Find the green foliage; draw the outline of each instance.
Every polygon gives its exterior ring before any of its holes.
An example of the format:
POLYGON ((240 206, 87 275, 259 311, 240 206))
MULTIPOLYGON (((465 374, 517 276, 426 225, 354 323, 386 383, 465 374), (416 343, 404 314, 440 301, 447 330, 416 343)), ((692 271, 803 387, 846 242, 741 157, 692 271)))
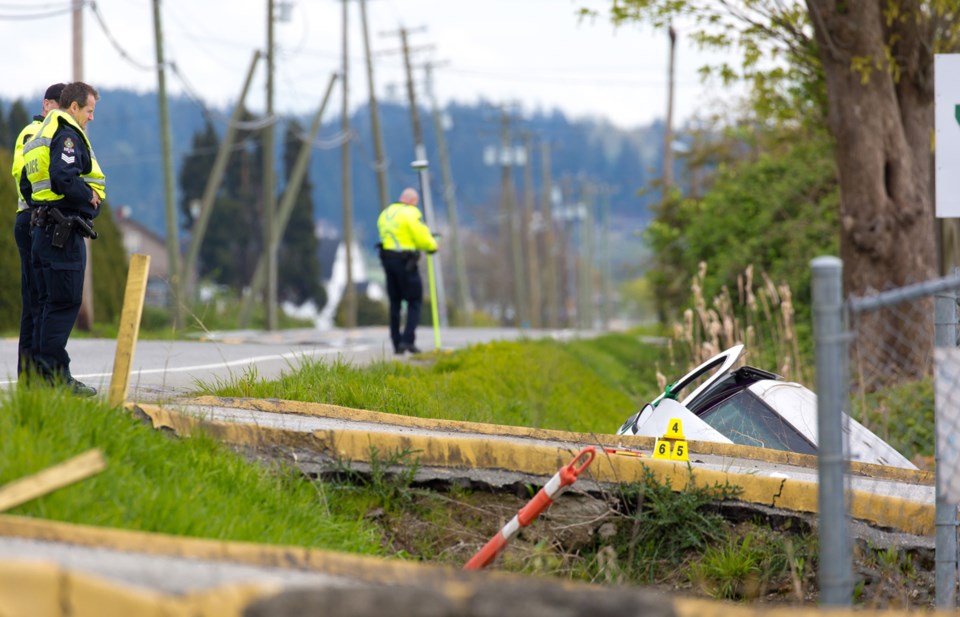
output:
MULTIPOLYGON (((233 289, 239 290, 250 281, 258 259, 262 251, 262 228, 260 212, 262 207, 261 150, 259 132, 237 131, 235 148, 229 157, 221 189, 217 191, 209 221, 201 246, 197 267, 200 278, 228 285, 233 289)), ((181 210, 185 213, 187 222, 192 225, 191 203, 201 198, 220 143, 215 131, 209 121, 204 129, 193 136, 193 148, 187 156, 180 175, 181 191, 181 210)), ((251 115, 245 114, 242 120, 251 120, 251 115)))
POLYGON ((817 552, 817 537, 809 535, 793 535, 788 529, 775 532, 767 526, 749 525, 733 534, 724 542, 708 546, 704 552, 690 563, 689 580, 713 598, 728 600, 755 599, 763 594, 766 589, 783 587, 784 579, 789 578, 795 594, 802 597, 802 591, 808 574, 806 564, 815 560, 817 552))
POLYGON ((644 468, 644 481, 623 488, 621 498, 624 513, 633 523, 623 526, 612 544, 618 557, 631 577, 640 580, 655 580, 658 563, 680 564, 690 551, 702 552, 710 545, 724 538, 726 531, 724 518, 707 508, 712 503, 736 498, 743 490, 739 487, 728 485, 700 486, 695 483, 692 470, 685 490, 675 492, 669 481, 660 484, 651 470, 644 468))
POLYGON ((341 490, 348 490, 355 486, 363 487, 374 499, 377 505, 389 512, 399 511, 413 502, 413 494, 410 489, 419 468, 419 459, 415 456, 417 451, 399 450, 382 455, 374 445, 369 448, 369 470, 365 472, 355 469, 350 461, 338 460, 333 478, 341 490))
POLYGON ((906 383, 868 393, 852 393, 851 415, 886 441, 907 458, 916 461, 925 457, 929 459, 933 457, 935 440, 934 427, 935 405, 933 379, 928 378, 920 381, 906 383))
POLYGON ((12 176, 9 172, 12 165, 12 151, 0 150, 0 169, 4 170, 0 182, 0 232, 0 262, 5 266, 0 269, 0 329, 18 331, 21 307, 20 292, 20 260, 13 232, 18 197, 14 185, 12 176))
POLYGON ((659 298, 667 298, 680 306, 689 301, 690 283, 701 262, 708 264, 707 275, 702 282, 702 295, 709 300, 717 296, 723 287, 736 291, 738 277, 749 266, 769 276, 775 283, 788 282, 792 288, 797 323, 809 322, 810 286, 809 260, 819 254, 836 254, 839 245, 838 216, 838 190, 830 143, 822 134, 795 136, 794 140, 755 160, 720 170, 710 192, 702 199, 681 199, 668 219, 657 219, 648 228, 645 237, 658 256, 657 266, 651 274, 651 282, 659 298))
MULTIPOLYGON (((704 297, 713 298, 724 284, 734 290, 737 277, 750 264, 759 272, 764 272, 776 283, 789 282, 798 305, 809 306, 810 290, 810 258, 822 254, 836 254, 839 248, 838 215, 839 194, 831 149, 827 140, 808 141, 797 135, 798 143, 790 144, 781 152, 760 155, 757 161, 720 175, 709 194, 699 202, 689 201, 684 206, 690 209, 684 235, 689 248, 687 258, 705 262, 710 266, 703 288, 704 297)), ((798 321, 805 321, 809 311, 798 312, 798 321)), ((693 272, 697 264, 687 262, 693 272)))
POLYGON ((94 300, 93 305, 95 322, 103 324, 118 323, 121 312, 128 270, 128 260, 121 233, 115 222, 114 216, 108 202, 103 202, 100 207, 101 211, 94 223, 99 239, 90 242, 90 252, 87 258, 91 260, 91 269, 93 280, 94 300))
MULTIPOLYGON (((313 186, 309 177, 305 172, 278 250, 278 295, 281 300, 300 305, 309 300, 313 300, 319 310, 326 304, 326 293, 320 284, 320 266, 318 254, 318 243, 314 230, 314 204, 312 196, 313 186)), ((284 163, 287 183, 289 183, 300 149, 311 147, 302 138, 303 129, 294 119, 286 127, 284 146, 284 163)))
MULTIPOLYGON (((360 368, 339 361, 303 360, 297 369, 274 381, 261 380, 255 375, 248 375, 226 383, 200 384, 203 389, 225 396, 276 398, 326 403, 411 416, 604 433, 612 433, 641 402, 620 390, 618 384, 630 380, 622 370, 617 380, 603 374, 607 362, 599 362, 617 345, 605 340, 589 355, 601 365, 593 366, 582 362, 591 341, 583 341, 575 350, 551 340, 479 344, 450 354, 428 355, 432 363, 426 366, 392 362, 379 362, 360 368)), ((653 376, 643 376, 648 392, 657 392, 653 376)))
POLYGON ((0 395, 0 485, 41 470, 95 447, 103 451, 108 465, 105 472, 12 509, 11 514, 93 525, 216 539, 260 542, 380 554, 376 531, 355 516, 337 516, 325 496, 323 485, 313 485, 291 468, 253 465, 203 432, 183 441, 172 439, 120 409, 111 408, 98 399, 79 399, 57 389, 18 387, 0 395))
MULTIPOLYGON (((388 308, 385 302, 371 299, 364 293, 358 291, 355 295, 356 301, 356 326, 385 325, 389 323, 388 308)), ((339 327, 344 327, 346 323, 345 313, 346 311, 346 305, 341 299, 335 315, 335 324, 339 327)))
MULTIPOLYGON (((18 99, 11 104, 9 111, 5 118, 0 112, 0 142, 5 148, 9 148, 12 155, 12 146, 20 132, 32 119, 33 115, 27 109, 22 100, 18 99)), ((8 165, 4 170, 9 169, 8 165)), ((38 107, 37 112, 41 111, 38 107)))
POLYGON ((705 587, 710 595, 716 599, 735 600, 744 596, 746 588, 757 588, 761 569, 760 565, 764 556, 758 548, 751 546, 752 535, 748 535, 742 539, 730 538, 724 544, 708 547, 700 558, 691 563, 690 580, 705 587))
MULTIPOLYGON (((612 0, 609 15, 612 21, 620 25, 636 22, 651 24, 655 29, 667 30, 676 18, 692 23, 686 34, 702 49, 740 54, 737 62, 701 66, 701 75, 728 85, 736 81, 748 85, 750 109, 759 123, 769 126, 787 126, 802 122, 811 127, 823 124, 826 117, 826 89, 816 43, 811 37, 812 27, 805 5, 801 3, 785 3, 761 0, 734 5, 706 0, 612 0)), ((587 9, 582 9, 583 14, 597 14, 587 9)))
POLYGON ((663 355, 662 349, 642 342, 638 336, 623 334, 609 334, 595 338, 572 341, 565 346, 565 350, 585 366, 590 367, 608 386, 626 393, 636 400, 651 400, 659 394, 654 368, 663 355))

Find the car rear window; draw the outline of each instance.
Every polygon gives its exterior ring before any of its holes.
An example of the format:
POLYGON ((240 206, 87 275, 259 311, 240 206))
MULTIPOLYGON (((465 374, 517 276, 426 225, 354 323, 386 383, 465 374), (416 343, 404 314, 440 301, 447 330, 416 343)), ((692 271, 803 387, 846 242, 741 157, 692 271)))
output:
POLYGON ((748 390, 740 390, 698 416, 736 444, 774 449, 805 454, 816 454, 816 448, 761 400, 748 390))

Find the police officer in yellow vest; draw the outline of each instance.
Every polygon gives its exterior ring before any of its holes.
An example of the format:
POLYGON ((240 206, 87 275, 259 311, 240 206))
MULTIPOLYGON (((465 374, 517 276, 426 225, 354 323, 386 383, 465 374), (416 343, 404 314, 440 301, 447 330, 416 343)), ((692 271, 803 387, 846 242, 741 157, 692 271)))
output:
POLYGON ((39 285, 40 317, 35 329, 33 359, 41 375, 50 382, 64 384, 78 395, 93 396, 97 390, 74 379, 69 370, 70 359, 66 345, 80 309, 86 260, 84 237, 96 237, 90 221, 98 215, 100 203, 105 197, 105 176, 98 163, 85 131, 88 122, 92 121, 99 93, 91 86, 81 81, 66 85, 60 97, 60 109, 49 112, 35 137, 24 145, 24 167, 20 184, 22 194, 35 208, 32 258, 39 285))
POLYGON ((385 272, 389 305, 390 334, 395 353, 420 353, 415 344, 415 331, 420 319, 423 295, 423 286, 418 267, 419 251, 436 252, 438 245, 417 208, 419 197, 415 188, 405 188, 397 203, 392 204, 382 211, 378 220, 380 259, 385 272), (401 301, 407 302, 406 323, 402 333, 400 329, 401 301))
POLYGON ((23 167, 23 145, 38 132, 44 119, 50 111, 59 108, 59 99, 65 84, 57 83, 48 87, 43 96, 41 114, 34 116, 32 121, 24 127, 18 136, 15 145, 12 173, 18 192, 18 205, 14 230, 15 239, 20 257, 21 275, 21 313, 18 352, 17 373, 19 378, 26 371, 31 360, 34 330, 34 324, 38 322, 40 308, 37 293, 36 283, 31 264, 32 230, 30 222, 31 210, 19 188, 19 182, 23 167))

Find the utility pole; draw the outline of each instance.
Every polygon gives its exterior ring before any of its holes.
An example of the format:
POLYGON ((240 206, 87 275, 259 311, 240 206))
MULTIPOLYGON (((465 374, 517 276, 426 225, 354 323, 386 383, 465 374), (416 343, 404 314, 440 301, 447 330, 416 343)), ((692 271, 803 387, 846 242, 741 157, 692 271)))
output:
POLYGON ((351 179, 350 150, 349 87, 348 4, 348 0, 342 0, 342 101, 341 130, 344 136, 344 140, 341 148, 343 207, 343 238, 346 261, 346 271, 345 288, 343 297, 344 315, 344 327, 353 329, 357 326, 357 303, 353 280, 352 255, 352 202, 351 179))
POLYGON ((670 46, 669 51, 668 76, 668 89, 667 108, 664 135, 663 170, 663 197, 667 197, 674 184, 673 169, 673 120, 674 96, 676 32, 671 23, 668 30, 670 46))
MULTIPOLYGON (((417 161, 427 161, 427 156, 416 98, 410 54, 411 49, 408 40, 409 29, 401 27, 400 31, 406 76, 406 81, 415 146, 415 157, 417 161)), ((432 256, 435 266, 435 277, 438 319, 440 326, 446 328, 448 324, 448 320, 443 279, 443 271, 439 252, 432 256)), ((438 227, 431 201, 427 198, 423 199, 425 219, 435 232, 438 227)), ((430 191, 429 183, 422 187, 423 192, 430 191)))
POLYGON ((274 0, 267 0, 267 40, 266 59, 267 67, 266 90, 266 124, 263 129, 263 177, 262 181, 263 221, 262 238, 267 266, 267 287, 265 295, 266 313, 266 330, 271 331, 277 329, 277 258, 276 247, 272 241, 273 236, 275 201, 274 136, 273 108, 274 78, 274 0))
POLYGON ((592 183, 586 181, 581 184, 581 205, 583 216, 580 231, 581 252, 580 259, 578 294, 578 322, 581 329, 591 329, 593 325, 593 302, 594 298, 593 279, 594 261, 593 252, 594 238, 593 211, 595 195, 595 189, 592 183))
MULTIPOLYGON (((321 104, 314 117, 306 139, 297 155, 282 197, 278 206, 275 222, 275 235, 273 240, 278 246, 282 239, 306 173, 313 143, 319 131, 323 114, 327 105, 338 74, 334 73, 331 77, 321 104)), ((251 293, 246 297, 241 312, 241 316, 248 316, 252 309, 251 299, 260 294, 264 284, 265 274, 265 259, 261 258, 257 263, 251 282, 250 289, 251 293)))
POLYGON ((455 266, 459 307, 462 312, 462 322, 466 325, 470 324, 473 311, 473 305, 470 294, 470 289, 464 255, 464 248, 459 237, 459 229, 455 183, 452 176, 446 143, 443 123, 436 98, 433 91, 432 69, 433 65, 429 62, 425 65, 427 94, 431 102, 434 127, 440 160, 441 173, 444 189, 444 198, 447 205, 447 213, 450 230, 450 241, 443 244, 452 251, 455 266))
POLYGON ((524 131, 523 137, 525 157, 524 166, 524 190, 523 237, 526 243, 527 268, 528 276, 530 308, 530 324, 532 328, 541 328, 541 322, 542 308, 540 278, 540 268, 535 216, 533 176, 532 165, 532 134, 528 131, 524 131))
POLYGON ((72 21, 72 75, 73 81, 83 81, 83 11, 85 0, 73 0, 72 21))
POLYGON ((601 196, 600 235, 602 239, 600 244, 601 248, 601 323, 604 330, 609 330, 612 313, 611 306, 612 302, 611 283, 610 238, 609 218, 610 204, 610 197, 613 190, 612 186, 604 185, 601 189, 601 196))
POLYGON ((160 7, 161 0, 153 0, 153 10, 158 87, 158 102, 162 150, 166 223, 166 240, 168 256, 169 287, 170 293, 169 303, 173 319, 173 328, 178 331, 183 325, 185 305, 182 293, 179 238, 177 219, 171 138, 171 131, 166 87, 162 29, 160 7))
POLYGON ((557 267, 559 254, 557 247, 552 206, 553 191, 551 173, 551 159, 550 144, 546 141, 541 141, 542 183, 542 205, 541 209, 544 227, 543 238, 543 251, 545 262, 545 294, 544 302, 547 328, 558 328, 560 323, 559 316, 560 297, 558 291, 558 276, 557 267))
MULTIPOLYGON (((252 80, 255 68, 261 56, 261 52, 257 50, 254 54, 249 67, 241 93, 228 122, 224 138, 217 152, 211 173, 207 180, 201 200, 200 211, 190 231, 190 240, 183 268, 182 280, 192 282, 195 276, 199 254, 215 201, 215 195, 221 184, 234 143, 238 125, 243 115, 245 102, 252 80)), ((241 328, 250 322, 241 313, 241 328)), ((191 288, 189 295, 192 299, 194 290, 191 288)))
POLYGON ((366 7, 366 0, 360 0, 362 27, 365 52, 369 95, 369 103, 371 118, 371 126, 374 142, 375 167, 377 176, 380 204, 381 209, 385 209, 390 203, 388 178, 387 173, 387 165, 384 154, 384 150, 377 98, 376 99, 373 72, 373 64, 369 40, 368 25, 366 7))
POLYGON ((564 324, 568 327, 576 327, 579 316, 577 312, 577 256, 574 249, 577 245, 575 236, 577 209, 573 196, 572 180, 569 175, 564 175, 561 180, 562 184, 561 226, 561 239, 558 252, 561 259, 563 277, 561 286, 564 309, 564 324))
MULTIPOLYGON (((77 321, 77 329, 84 331, 88 331, 92 328, 94 320, 94 307, 91 242, 89 238, 83 238, 87 254, 81 304, 77 321)), ((73 56, 72 77, 73 81, 83 81, 83 67, 84 63, 83 44, 83 16, 84 0, 73 0, 72 23, 72 36, 73 56)))
POLYGON ((501 113, 501 136, 500 159, 501 167, 502 217, 501 228, 504 239, 509 238, 509 251, 504 252, 511 255, 513 270, 513 283, 514 309, 516 313, 516 327, 525 327, 527 323, 527 314, 525 298, 526 294, 523 273, 523 263, 522 240, 518 221, 511 166, 515 161, 509 130, 509 117, 505 108, 501 113))

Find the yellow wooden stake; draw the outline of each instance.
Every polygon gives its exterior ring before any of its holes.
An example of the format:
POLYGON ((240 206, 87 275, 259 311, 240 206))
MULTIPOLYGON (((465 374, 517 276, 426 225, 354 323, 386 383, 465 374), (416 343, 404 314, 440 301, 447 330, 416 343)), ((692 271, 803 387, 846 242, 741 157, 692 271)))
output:
POLYGON ((102 453, 99 449, 93 449, 66 461, 37 473, 15 481, 0 487, 0 512, 7 510, 81 480, 96 474, 106 468, 106 463, 102 453))
POLYGON ((108 401, 111 406, 120 406, 124 404, 128 392, 131 370, 142 314, 149 269, 150 256, 135 253, 131 258, 117 338, 117 345, 108 401))

